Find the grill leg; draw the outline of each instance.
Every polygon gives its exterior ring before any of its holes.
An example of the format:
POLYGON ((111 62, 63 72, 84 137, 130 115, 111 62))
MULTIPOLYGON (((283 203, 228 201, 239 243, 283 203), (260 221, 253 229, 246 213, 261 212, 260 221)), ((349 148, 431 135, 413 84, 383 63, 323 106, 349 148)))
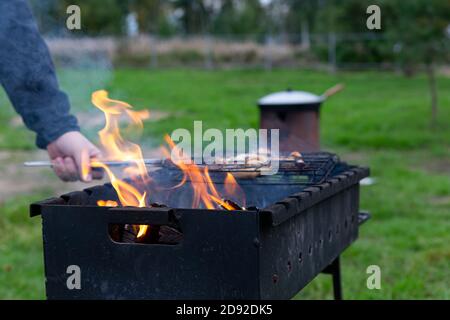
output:
POLYGON ((333 286, 334 298, 336 300, 341 300, 343 299, 342 292, 341 280, 340 265, 340 258, 339 256, 322 272, 327 273, 332 275, 333 286))
POLYGON ((339 256, 332 262, 333 267, 333 271, 332 276, 333 284, 334 296, 335 300, 341 300, 343 299, 342 294, 341 277, 339 256))

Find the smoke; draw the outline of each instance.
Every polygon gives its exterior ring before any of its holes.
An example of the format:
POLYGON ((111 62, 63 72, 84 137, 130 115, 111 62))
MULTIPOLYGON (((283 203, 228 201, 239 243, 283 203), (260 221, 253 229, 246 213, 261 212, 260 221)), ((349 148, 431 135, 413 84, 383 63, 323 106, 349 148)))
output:
POLYGON ((68 95, 71 103, 71 112, 77 116, 82 131, 90 138, 96 140, 98 130, 104 125, 103 114, 94 107, 91 102, 91 95, 94 91, 108 87, 113 76, 113 66, 112 61, 115 48, 115 41, 111 38, 85 37, 80 31, 67 29, 66 24, 67 15, 61 8, 61 3, 55 0, 33 0, 29 2, 40 30, 49 48, 56 68, 61 89, 68 95))
POLYGON ((97 131, 104 125, 103 118, 103 114, 92 105, 91 100, 91 95, 94 91, 108 87, 113 76, 113 68, 110 56, 106 50, 98 49, 93 45, 94 39, 72 39, 56 38, 47 40, 56 65, 61 88, 69 97, 71 104, 71 110, 77 117, 82 131, 92 139, 96 136, 97 131))

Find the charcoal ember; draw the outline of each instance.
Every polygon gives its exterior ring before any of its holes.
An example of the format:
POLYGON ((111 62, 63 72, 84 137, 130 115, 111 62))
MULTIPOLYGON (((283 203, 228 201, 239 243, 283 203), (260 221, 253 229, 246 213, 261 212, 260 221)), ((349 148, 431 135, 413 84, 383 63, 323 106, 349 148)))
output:
POLYGON ((158 203, 156 202, 153 203, 152 204, 151 202, 150 207, 159 208, 166 208, 167 206, 168 205, 158 203))
MULTIPOLYGON (((160 243, 159 242, 159 235, 158 230, 159 232, 159 226, 157 225, 148 225, 148 227, 145 233, 145 234, 140 237, 135 239, 136 244, 137 243, 154 244, 160 243)), ((138 228, 140 227, 136 226, 138 230, 138 228)))
POLYGON ((122 241, 120 242, 127 243, 135 243, 137 239, 137 232, 136 227, 132 226, 134 225, 127 224, 123 226, 122 235, 122 241))
POLYGON ((109 225, 108 230, 109 228, 109 234, 112 240, 117 242, 121 242, 122 238, 122 232, 123 228, 121 225, 117 224, 111 224, 113 225, 109 225))
POLYGON ((183 236, 182 232, 174 225, 168 226, 170 225, 149 225, 146 231, 143 235, 138 238, 137 236, 139 233, 139 225, 131 224, 114 224, 109 226, 109 234, 114 241, 125 243, 157 244, 161 243, 164 244, 178 244, 182 240, 183 236))
POLYGON ((183 238, 183 235, 180 231, 173 227, 166 225, 162 225, 159 229, 159 237, 158 241, 159 243, 172 244, 176 244, 180 243, 183 238))
MULTIPOLYGON (((245 210, 245 209, 233 201, 228 199, 222 199, 223 203, 224 201, 225 203, 233 208, 233 210, 245 210)), ((227 210, 224 206, 221 205, 222 209, 227 210)))

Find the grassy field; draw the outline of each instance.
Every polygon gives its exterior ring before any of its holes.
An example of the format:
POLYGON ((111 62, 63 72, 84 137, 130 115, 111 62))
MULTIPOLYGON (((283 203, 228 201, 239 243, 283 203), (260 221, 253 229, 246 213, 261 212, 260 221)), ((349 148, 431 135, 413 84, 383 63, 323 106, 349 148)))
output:
MULTIPOLYGON (((426 78, 422 76, 409 79, 389 73, 340 73, 336 75, 309 71, 278 70, 270 72, 254 70, 238 71, 172 71, 120 70, 103 75, 98 73, 88 76, 83 72, 65 70, 61 74, 61 81, 71 98, 76 111, 88 114, 92 108, 89 103, 90 92, 96 89, 107 88, 113 98, 126 100, 137 108, 155 110, 166 115, 157 121, 149 122, 145 128, 143 141, 153 146, 159 144, 164 133, 180 127, 191 128, 193 120, 203 120, 205 127, 228 128, 248 128, 258 126, 258 113, 254 103, 261 95, 290 87, 320 93, 337 82, 346 83, 346 90, 325 103, 321 116, 323 148, 339 153, 346 161, 370 166, 377 184, 362 187, 361 207, 372 212, 373 219, 361 228, 360 239, 344 253, 342 260, 344 297, 355 299, 379 299, 450 298, 450 218, 450 80, 447 76, 438 78, 440 107, 439 122, 436 128, 430 130, 430 109, 426 78), (366 267, 374 264, 380 266, 382 273, 382 290, 369 290, 366 286, 366 267), (84 85, 84 79, 90 79, 90 83, 84 85)), ((53 195, 52 191, 43 190, 38 193, 24 194, 0 204, 0 298, 44 298, 44 286, 40 220, 28 218, 28 203, 53 195)), ((33 148, 33 136, 19 125, 12 125, 14 116, 5 97, 0 96, 0 147, 3 151, 33 148)), ((319 298, 331 298, 331 282, 329 276, 321 275, 296 297, 300 299, 319 298)), ((97 128, 89 127, 86 133, 94 138, 97 128)))

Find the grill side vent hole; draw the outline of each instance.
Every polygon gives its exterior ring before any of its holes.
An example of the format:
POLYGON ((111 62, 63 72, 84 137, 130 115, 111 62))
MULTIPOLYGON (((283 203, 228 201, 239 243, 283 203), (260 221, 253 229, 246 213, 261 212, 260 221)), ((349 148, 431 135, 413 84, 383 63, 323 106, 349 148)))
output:
POLYGON ((272 280, 273 284, 274 284, 278 283, 279 277, 277 274, 273 274, 272 276, 272 280))

